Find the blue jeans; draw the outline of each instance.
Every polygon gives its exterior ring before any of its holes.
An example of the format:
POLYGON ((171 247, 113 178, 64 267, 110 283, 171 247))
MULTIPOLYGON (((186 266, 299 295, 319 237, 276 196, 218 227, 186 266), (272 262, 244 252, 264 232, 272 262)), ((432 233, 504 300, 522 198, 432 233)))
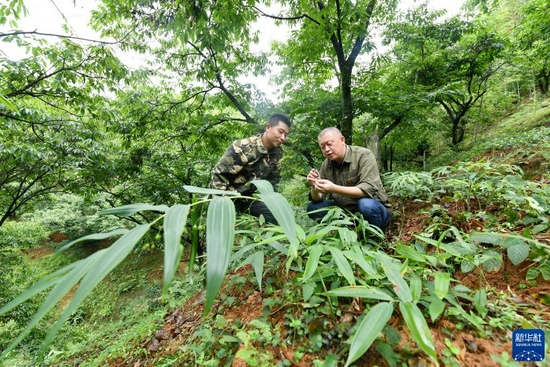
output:
MULTIPOLYGON (((390 224, 390 214, 384 205, 375 199, 369 198, 360 198, 357 203, 356 209, 354 211, 360 213, 369 224, 374 225, 383 230, 390 224)), ((309 213, 310 212, 317 209, 326 208, 337 205, 332 201, 328 200, 324 200, 320 202, 309 202, 307 207, 308 215, 311 218, 317 220, 322 219, 328 210, 314 213, 309 213)))

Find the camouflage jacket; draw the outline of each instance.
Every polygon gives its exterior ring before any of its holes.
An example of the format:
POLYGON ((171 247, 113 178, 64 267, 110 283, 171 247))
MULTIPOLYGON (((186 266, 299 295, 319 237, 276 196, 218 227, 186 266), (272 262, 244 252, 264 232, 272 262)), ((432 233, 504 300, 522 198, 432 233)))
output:
POLYGON ((273 186, 276 191, 280 178, 281 160, 283 151, 279 146, 269 151, 264 147, 260 135, 235 141, 226 151, 214 168, 212 173, 211 188, 223 190, 237 191, 244 195, 251 195, 255 190, 255 186, 245 184, 253 180, 262 179, 268 180, 273 186))
MULTIPOLYGON (((323 162, 320 171, 321 178, 329 180, 335 184, 342 186, 355 186, 361 189, 365 193, 367 197, 373 198, 384 204, 388 203, 388 197, 381 180, 376 160, 373 153, 369 150, 363 147, 348 145, 346 151, 343 161, 340 165, 327 159, 323 162)), ((354 212, 358 198, 352 198, 338 194, 331 194, 331 199, 339 206, 354 212)))

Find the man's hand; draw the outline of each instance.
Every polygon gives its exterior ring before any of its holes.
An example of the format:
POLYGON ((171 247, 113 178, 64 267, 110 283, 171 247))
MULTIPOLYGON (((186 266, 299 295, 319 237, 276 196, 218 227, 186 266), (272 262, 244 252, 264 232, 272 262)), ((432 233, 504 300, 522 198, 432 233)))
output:
POLYGON ((333 190, 335 186, 331 181, 324 179, 318 179, 315 184, 314 188, 319 192, 324 194, 333 192, 333 190))
POLYGON ((318 181, 320 179, 320 175, 318 171, 314 168, 308 173, 307 178, 307 180, 309 184, 313 187, 317 186, 316 185, 317 179, 318 181))

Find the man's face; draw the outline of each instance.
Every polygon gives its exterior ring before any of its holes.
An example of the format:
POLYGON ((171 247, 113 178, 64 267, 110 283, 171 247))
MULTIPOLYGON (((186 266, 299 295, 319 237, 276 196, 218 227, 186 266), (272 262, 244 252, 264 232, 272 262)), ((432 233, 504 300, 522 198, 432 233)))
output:
POLYGON ((279 122, 278 125, 273 125, 267 124, 263 138, 263 143, 265 147, 269 150, 273 148, 281 146, 285 142, 289 132, 289 128, 284 122, 279 122))
POLYGON ((336 161, 340 163, 343 159, 345 155, 346 151, 345 140, 344 136, 334 133, 328 132, 319 138, 319 145, 323 155, 327 158, 332 161, 336 161))

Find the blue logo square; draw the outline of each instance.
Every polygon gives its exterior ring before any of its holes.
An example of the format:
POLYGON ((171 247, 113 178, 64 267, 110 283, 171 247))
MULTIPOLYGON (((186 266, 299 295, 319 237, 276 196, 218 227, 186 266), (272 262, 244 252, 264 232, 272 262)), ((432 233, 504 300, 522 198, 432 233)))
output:
POLYGON ((533 362, 542 361, 545 356, 545 335, 543 330, 539 329, 518 329, 513 331, 512 340, 512 354, 515 361, 528 362, 533 362))

